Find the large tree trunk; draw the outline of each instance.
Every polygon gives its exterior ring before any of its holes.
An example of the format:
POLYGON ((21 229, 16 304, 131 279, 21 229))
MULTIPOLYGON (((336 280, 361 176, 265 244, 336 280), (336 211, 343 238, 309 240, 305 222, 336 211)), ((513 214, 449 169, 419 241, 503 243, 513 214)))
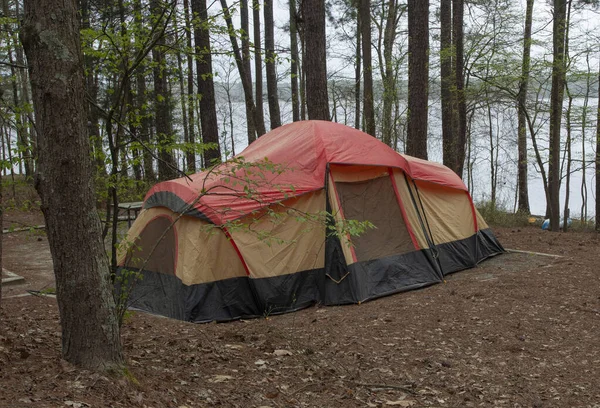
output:
POLYGON ((302 14, 304 21, 304 46, 306 51, 304 55, 304 65, 306 80, 306 99, 308 118, 310 120, 330 120, 327 81, 326 55, 325 4, 324 0, 302 0, 302 14))
POLYGON ((204 167, 209 167, 215 162, 221 162, 221 153, 219 144, 218 127, 212 66, 210 36, 208 28, 206 24, 208 17, 206 0, 191 0, 193 14, 199 16, 200 22, 194 26, 195 49, 197 54, 196 61, 196 70, 198 85, 200 118, 201 122, 202 139, 204 144, 212 144, 212 148, 203 148, 204 167))
POLYGON ((359 0, 360 4, 359 10, 362 42, 363 81, 363 111, 364 131, 372 136, 376 136, 373 88, 372 64, 371 31, 370 0, 359 0))
POLYGON ((453 70, 453 60, 452 56, 453 52, 452 41, 452 0, 441 0, 440 5, 440 64, 441 86, 442 133, 443 155, 443 164, 451 169, 455 169, 455 143, 453 131, 454 127, 453 122, 453 95, 452 88, 454 87, 453 70))
POLYGON ((463 41, 464 23, 464 0, 453 0, 452 10, 453 20, 453 42, 455 53, 454 67, 455 73, 455 97, 456 105, 454 127, 455 151, 454 150, 455 161, 453 170, 462 178, 466 149, 466 103, 464 85, 464 74, 463 70, 464 56, 464 45, 463 41))
POLYGON ((265 50, 266 72, 268 100, 271 130, 281 126, 281 120, 277 84, 276 61, 274 34, 273 0, 264 0, 264 15, 265 37, 265 50))
POLYGON ((534 0, 527 0, 527 4, 523 48, 523 53, 521 77, 518 98, 518 186, 518 211, 526 214, 530 213, 528 189, 528 170, 527 147, 527 134, 526 111, 530 64, 531 35, 532 27, 532 19, 534 0))
POLYGON ((548 183, 549 188, 550 212, 550 229, 555 232, 559 231, 560 211, 560 202, 559 198, 560 184, 560 137, 565 76, 565 40, 566 18, 566 0, 554 0, 553 41, 553 54, 552 83, 550 107, 550 130, 548 183))
POLYGON ((298 65, 299 61, 298 41, 297 34, 297 9, 295 0, 290 0, 289 3, 290 25, 290 37, 291 59, 291 92, 292 114, 292 120, 295 122, 300 120, 299 93, 298 79, 299 75, 298 65))
POLYGON ((429 0, 408 0, 409 61, 408 76, 408 104, 407 147, 406 154, 427 160, 428 103, 429 35, 428 21, 429 17, 429 0))
POLYGON ((22 28, 22 36, 28 61, 38 133, 39 161, 36 187, 40 196, 53 261, 62 334, 62 352, 65 359, 74 364, 93 369, 107 369, 123 366, 123 360, 114 301, 111 288, 109 264, 101 237, 101 225, 95 206, 90 148, 86 129, 85 88, 77 6, 76 1, 42 0, 25 0, 25 16, 22 28))

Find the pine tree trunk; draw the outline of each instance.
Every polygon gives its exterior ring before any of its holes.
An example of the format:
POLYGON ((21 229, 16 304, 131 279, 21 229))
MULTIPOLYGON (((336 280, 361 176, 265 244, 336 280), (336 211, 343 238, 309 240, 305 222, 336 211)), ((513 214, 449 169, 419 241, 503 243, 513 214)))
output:
POLYGON ((428 103, 429 35, 428 21, 429 17, 429 0, 408 0, 409 61, 408 76, 408 113, 407 136, 407 154, 427 160, 428 103))
MULTIPOLYGON (((240 0, 241 43, 241 52, 242 64, 244 68, 245 81, 250 83, 250 91, 252 94, 252 81, 250 56, 249 39, 249 25, 248 2, 247 0, 240 0)), ((247 135, 248 144, 250 144, 256 140, 257 132, 257 116, 255 110, 246 102, 247 135)))
POLYGON ((290 37, 291 59, 291 92, 292 114, 292 120, 295 122, 300 120, 299 95, 299 88, 298 84, 299 74, 298 66, 299 64, 299 59, 297 25, 297 9, 295 0, 290 0, 289 3, 290 25, 290 37))
POLYGON ((527 147, 527 134, 526 111, 527 97, 530 67, 531 34, 532 28, 532 19, 534 0, 527 0, 527 4, 523 45, 523 54, 521 76, 518 98, 518 190, 518 211, 526 214, 530 213, 528 186, 528 170, 527 147))
POLYGON ((466 145, 466 105, 464 85, 464 74, 463 70, 464 58, 464 44, 463 40, 464 24, 464 0, 453 0, 452 12, 453 14, 453 42, 455 53, 454 67, 455 75, 455 93, 456 107, 454 125, 455 152, 454 150, 455 161, 453 170, 462 178, 465 157, 466 145))
MULTIPOLYGON (((173 152, 174 138, 171 120, 171 96, 168 86, 168 74, 164 49, 164 38, 161 38, 152 49, 153 67, 154 95, 155 117, 155 127, 157 135, 158 151, 159 162, 158 163, 158 174, 159 180, 167 180, 177 177, 176 166, 173 152)), ((161 11, 158 0, 151 0, 150 5, 152 15, 159 16, 161 11)))
POLYGON ((39 162, 36 186, 41 198, 47 233, 53 260, 62 333, 63 357, 69 362, 89 369, 109 369, 121 367, 124 363, 119 336, 119 330, 109 276, 109 265, 101 235, 101 225, 95 206, 95 197, 92 183, 93 175, 89 153, 90 148, 86 130, 85 88, 76 1, 38 0, 25 0, 25 15, 21 33, 28 61, 38 130, 39 162))
MULTIPOLYGON (((600 86, 598 86, 598 93, 597 116, 596 139, 595 169, 596 176, 595 179, 595 195, 596 199, 595 206, 595 230, 600 232, 600 216, 597 215, 600 214, 600 199, 597 198, 600 197, 600 86)), ((598 80, 600 84, 600 65, 599 63, 598 80)))
POLYGON ((550 229, 555 232, 559 231, 560 213, 560 200, 559 196, 560 186, 560 137, 565 76, 565 51, 566 9, 566 0, 554 0, 553 41, 553 54, 552 83, 550 107, 550 119, 549 168, 548 173, 550 208, 550 229))
POLYGON ((221 4, 223 12, 223 16, 226 22, 232 47, 233 53, 240 76, 244 93, 246 106, 248 115, 254 119, 254 124, 256 127, 256 133, 259 137, 265 134, 265 130, 264 123, 259 123, 257 119, 258 116, 253 96, 251 79, 246 71, 246 67, 243 61, 243 57, 237 42, 236 34, 229 9, 226 0, 221 0, 221 4))
POLYGON ((384 33, 383 46, 384 66, 382 70, 383 93, 382 136, 382 141, 391 147, 392 144, 393 126, 392 113, 394 102, 397 97, 396 82, 396 77, 394 71, 393 49, 397 30, 397 5, 396 0, 388 0, 387 13, 385 29, 384 33))
POLYGON ((310 120, 330 120, 329 109, 326 57, 325 3, 324 0, 302 0, 302 14, 304 21, 304 41, 305 51, 303 64, 304 64, 306 80, 306 99, 308 118, 310 120))
POLYGON ((191 0, 193 14, 198 16, 201 22, 194 27, 195 48, 197 56, 196 59, 196 70, 198 85, 198 93, 200 94, 199 105, 202 136, 202 140, 204 144, 213 144, 213 148, 203 150, 204 166, 209 167, 215 162, 221 162, 221 154, 219 143, 214 84, 213 79, 210 34, 206 22, 208 17, 206 0, 191 0))
POLYGON ((187 102, 188 112, 188 141, 189 145, 186 150, 187 169, 191 173, 196 173, 196 152, 195 145, 196 141, 195 130, 195 123, 194 104, 196 100, 194 89, 194 78, 192 48, 192 31, 189 8, 189 0, 183 0, 184 13, 186 42, 186 46, 188 50, 187 55, 187 90, 188 98, 187 102))
POLYGON ((441 86, 442 133, 443 155, 443 164, 451 169, 455 169, 454 140, 454 136, 453 131, 454 127, 453 122, 453 95, 452 88, 454 87, 453 70, 452 23, 452 0, 441 0, 440 5, 440 64, 441 86))
POLYGON ((271 129, 275 129, 281 126, 281 120, 277 84, 276 61, 274 34, 273 0, 264 0, 264 14, 265 36, 265 52, 267 88, 269 110, 271 129))
POLYGON ((356 19, 356 40, 355 47, 356 45, 355 56, 355 102, 355 116, 354 129, 361 129, 361 78, 362 74, 361 73, 362 62, 361 55, 362 57, 361 49, 362 45, 361 32, 361 27, 360 12, 357 6, 356 19))
MULTIPOLYGON (((188 155, 188 150, 190 146, 189 130, 188 111, 187 106, 190 100, 191 100, 190 95, 186 95, 186 88, 184 79, 183 64, 183 59, 181 55, 181 49, 176 50, 177 68, 177 75, 179 87, 180 100, 182 119, 182 126, 184 134, 184 148, 185 156, 186 166, 181 168, 187 169, 189 168, 188 155)), ((179 35, 177 13, 173 13, 173 26, 175 39, 175 43, 179 44, 179 35)))
MULTIPOLYGON (((257 112, 256 112, 258 120, 262 123, 264 123, 263 84, 262 57, 261 35, 260 30, 260 4, 259 0, 253 0, 253 23, 254 37, 255 59, 255 103, 257 112)), ((294 61, 292 61, 292 74, 293 76, 294 61)), ((292 30, 292 22, 290 22, 290 30, 292 30)), ((292 59, 294 50, 292 45, 292 59)))
POLYGON ((359 9, 361 24, 362 55, 363 69, 363 109, 364 131, 372 136, 376 137, 373 87, 372 64, 371 33, 370 0, 359 0, 360 4, 360 9, 359 9))

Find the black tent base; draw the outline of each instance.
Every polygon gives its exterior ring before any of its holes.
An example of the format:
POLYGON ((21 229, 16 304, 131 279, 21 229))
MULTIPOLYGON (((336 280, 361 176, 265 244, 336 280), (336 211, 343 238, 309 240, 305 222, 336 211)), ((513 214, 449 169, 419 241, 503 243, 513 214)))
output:
MULTIPOLYGON (((171 318, 193 322, 229 321, 244 318, 262 317, 296 311, 315 304, 332 305, 354 304, 397 293, 422 288, 442 281, 446 275, 474 267, 480 262, 490 257, 505 252, 490 230, 485 229, 466 239, 438 245, 433 248, 356 263, 347 266, 343 265, 345 273, 340 274, 340 264, 332 277, 331 267, 303 271, 286 275, 259 279, 240 277, 193 285, 185 285, 175 275, 143 270, 141 279, 135 282, 127 296, 130 307, 171 318)), ((116 274, 122 275, 125 269, 121 268, 116 274)), ((116 290, 120 296, 120 288, 117 283, 116 290)))

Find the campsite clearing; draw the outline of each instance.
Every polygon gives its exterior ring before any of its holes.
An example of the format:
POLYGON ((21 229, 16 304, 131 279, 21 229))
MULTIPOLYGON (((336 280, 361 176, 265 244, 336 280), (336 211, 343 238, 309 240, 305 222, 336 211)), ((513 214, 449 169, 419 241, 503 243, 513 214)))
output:
POLYGON ((553 234, 532 228, 494 230, 505 248, 557 254, 560 258, 517 253, 503 255, 484 262, 480 267, 449 276, 446 283, 361 304, 337 307, 312 307, 292 314, 219 324, 190 324, 137 312, 127 320, 122 334, 130 370, 139 385, 76 369, 60 359, 60 331, 54 298, 29 296, 8 299, 18 291, 41 289, 52 281, 47 241, 30 234, 10 234, 5 241, 5 265, 28 280, 24 284, 5 287, 0 332, 0 407, 120 406, 125 407, 186 407, 209 406, 246 407, 305 407, 424 406, 597 407, 600 402, 600 350, 597 346, 597 335, 600 331, 600 289, 596 250, 600 240, 595 233, 553 234))

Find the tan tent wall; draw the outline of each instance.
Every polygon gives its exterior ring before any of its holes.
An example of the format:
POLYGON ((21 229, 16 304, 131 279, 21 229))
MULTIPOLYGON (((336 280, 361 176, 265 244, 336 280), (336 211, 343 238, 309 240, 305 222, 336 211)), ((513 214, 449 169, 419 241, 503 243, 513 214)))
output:
POLYGON ((477 224, 478 230, 488 229, 489 227, 487 223, 476 208, 475 209, 475 210, 477 218, 477 224))
MULTIPOLYGON (((205 283, 241 276, 246 276, 246 272, 234 247, 222 231, 211 224, 193 217, 183 216, 174 225, 177 237, 177 243, 176 248, 171 248, 174 256, 176 250, 176 276, 186 285, 205 283)), ((178 216, 166 208, 158 207, 143 210, 131 228, 119 249, 119 265, 125 263, 127 247, 133 247, 125 243, 134 243, 139 240, 140 234, 156 235, 156 232, 146 228, 149 222, 157 217, 170 217, 173 221, 178 216)), ((155 252, 151 257, 145 269, 152 270, 151 265, 160 265, 163 254, 155 252)), ((130 262, 129 266, 140 267, 139 262, 130 262)), ((156 270, 155 272, 166 272, 163 270, 156 270)))
POLYGON ((273 217, 263 210, 255 215, 247 217, 241 220, 241 225, 230 231, 231 235, 244 259, 249 270, 251 278, 262 278, 278 276, 312 269, 323 268, 325 264, 325 224, 321 221, 313 221, 309 219, 312 215, 317 215, 325 211, 326 206, 324 189, 291 199, 279 204, 271 205, 271 210, 277 213, 277 217, 273 217))
POLYGON ((473 209, 468 194, 464 191, 444 187, 431 183, 416 181, 419 197, 423 206, 433 240, 436 245, 464 239, 470 237, 476 233, 473 209))
MULTIPOLYGON (((420 249, 424 249, 429 247, 422 227, 420 223, 417 210, 412 201, 408 185, 404 173, 400 170, 394 169, 393 176, 394 174, 394 180, 406 215, 407 227, 411 229, 412 233, 415 238, 420 249)), ((424 217, 422 213, 420 217, 424 217)))
MULTIPOLYGON (((331 208, 331 212, 334 218, 336 223, 340 224, 344 221, 343 213, 340 208, 338 197, 332 177, 328 177, 328 197, 330 204, 331 208)), ((346 263, 348 266, 356 261, 356 256, 350 240, 350 236, 340 236, 340 242, 346 263)))

